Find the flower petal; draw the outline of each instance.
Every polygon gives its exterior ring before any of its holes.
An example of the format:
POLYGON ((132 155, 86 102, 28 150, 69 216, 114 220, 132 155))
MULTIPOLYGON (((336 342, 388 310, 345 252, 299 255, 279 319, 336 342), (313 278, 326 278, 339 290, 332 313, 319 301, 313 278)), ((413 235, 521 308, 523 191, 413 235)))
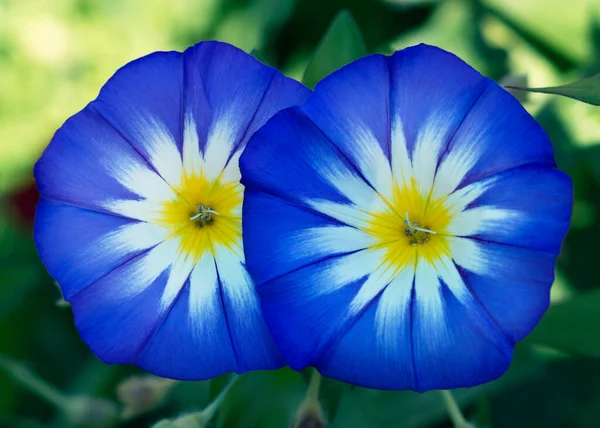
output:
POLYGON ((240 167, 244 177, 243 181, 244 186, 265 189, 269 193, 300 206, 319 212, 350 225, 362 224, 366 217, 364 211, 355 209, 357 205, 376 208, 383 206, 384 202, 378 194, 358 175, 356 171, 323 134, 298 108, 291 108, 281 112, 254 135, 251 148, 245 151, 240 160, 240 167))
MULTIPOLYGON (((204 156, 204 172, 210 180, 217 178, 228 164, 237 172, 237 163, 230 161, 234 153, 243 149, 251 136, 273 115, 284 108, 303 103, 308 97, 310 93, 304 86, 284 76, 274 68, 267 67, 251 56, 233 46, 217 42, 205 42, 184 51, 184 90, 185 94, 184 123, 184 152, 193 154, 199 150, 204 156)), ((236 177, 231 177, 239 180, 239 172, 236 177)), ((187 156, 191 160, 196 156, 187 156)))
POLYGON ((514 97, 495 83, 490 83, 485 90, 449 143, 445 154, 439 165, 433 192, 436 196, 450 193, 459 187, 512 168, 532 164, 547 168, 555 167, 552 147, 546 134, 541 127, 518 102, 514 97))
POLYGON ((299 208, 281 199, 256 190, 251 189, 246 191, 244 211, 252 214, 243 216, 245 240, 252 243, 252 251, 246 252, 246 258, 254 267, 254 278, 261 284, 277 277, 329 257, 367 248, 374 243, 374 239, 361 230, 346 226, 322 215, 299 208), (269 236, 272 240, 265 240, 264 236, 269 236))
POLYGON ((394 174, 400 183, 409 184, 411 177, 415 178, 422 194, 429 194, 440 160, 445 155, 449 143, 467 116, 478 102, 489 81, 456 56, 433 46, 421 45, 397 52, 388 60, 390 71, 390 118, 392 163, 394 174))
POLYGON ((40 256, 49 272, 60 285, 64 296, 68 300, 74 295, 118 266, 160 243, 166 238, 167 232, 162 228, 152 224, 136 222, 122 218, 62 204, 42 197, 37 208, 34 237, 40 256))
POLYGON ((348 331, 340 333, 328 351, 324 353, 317 366, 322 373, 330 377, 380 389, 416 389, 411 340, 411 311, 414 275, 414 268, 409 266, 391 282, 377 298, 367 305, 348 331))
POLYGON ((362 310, 357 306, 352 312, 348 309, 363 284, 369 280, 371 273, 377 270, 382 254, 376 251, 363 250, 345 255, 335 256, 317 262, 265 283, 257 285, 266 322, 280 350, 291 368, 298 369, 317 362, 321 354, 328 346, 338 332, 362 310))
POLYGON ((207 379, 226 372, 235 371, 237 367, 235 355, 230 338, 214 258, 205 255, 195 266, 189 278, 181 288, 178 295, 168 310, 168 314, 155 329, 152 336, 136 359, 137 365, 160 376, 166 376, 184 380, 191 379, 207 379))
POLYGON ((387 61, 385 57, 378 55, 356 61, 319 82, 310 103, 301 109, 304 113, 347 158, 355 169, 384 197, 390 197, 392 190, 389 186, 391 182, 388 113, 389 82, 387 61))
POLYGON ((176 260, 178 244, 175 240, 168 240, 124 263, 101 278, 91 285, 69 298, 72 305, 76 325, 82 337, 98 357, 108 363, 133 363, 145 345, 153 330, 167 314, 167 308, 162 301, 165 287, 173 274, 169 260, 176 260))
POLYGON ((120 69, 115 74, 104 86, 96 100, 91 103, 91 107, 95 110, 126 140, 165 181, 172 185, 177 185, 181 176, 182 164, 180 152, 182 131, 181 126, 181 113, 183 82, 183 58, 179 52, 159 52, 151 54, 129 63, 120 69))
POLYGON ((95 110, 88 106, 81 112, 67 121, 57 132, 35 167, 35 174, 39 191, 42 196, 69 204, 103 212, 111 212, 107 203, 113 200, 138 200, 144 198, 159 200, 170 196, 173 190, 158 176, 129 144, 111 127, 102 118, 95 110))
POLYGON ((450 233, 460 236, 470 236, 482 240, 531 248, 558 254, 564 236, 568 228, 573 197, 571 182, 567 175, 557 170, 532 165, 509 170, 465 188, 476 186, 486 188, 469 204, 467 209, 456 216, 449 228, 450 233))
POLYGON ((432 389, 450 389, 483 383, 498 377, 506 371, 512 357, 513 345, 489 316, 481 305, 469 292, 452 262, 448 262, 442 272, 421 259, 416 269, 415 284, 415 299, 412 311, 412 341, 416 378, 416 391, 426 391, 432 389))
POLYGON ((262 313, 253 281, 247 271, 243 261, 239 256, 229 249, 224 247, 217 247, 215 251, 215 260, 218 272, 221 289, 221 296, 231 340, 235 353, 237 364, 236 371, 241 373, 249 370, 264 369, 273 369, 281 367, 284 362, 279 353, 262 317, 262 313))
POLYGON ((555 256, 549 253, 508 245, 489 243, 484 244, 470 239, 454 238, 451 244, 454 259, 465 283, 492 318, 513 342, 523 339, 535 326, 549 305, 550 289, 554 279, 555 256))

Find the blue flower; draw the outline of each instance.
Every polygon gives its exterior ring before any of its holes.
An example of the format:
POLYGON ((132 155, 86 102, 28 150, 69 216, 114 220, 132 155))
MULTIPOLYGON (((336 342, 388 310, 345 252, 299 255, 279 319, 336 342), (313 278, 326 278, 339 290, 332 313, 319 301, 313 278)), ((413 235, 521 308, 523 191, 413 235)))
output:
POLYGON ((205 41, 183 52, 158 52, 127 64, 108 81, 94 101, 70 119, 58 131, 34 169, 41 198, 36 214, 35 241, 40 255, 50 274, 55 278, 72 307, 77 328, 94 353, 105 362, 135 364, 158 375, 182 379, 206 379, 226 372, 276 368, 283 363, 262 320, 256 292, 245 267, 241 236, 241 214, 243 188, 239 182, 238 159, 251 135, 279 110, 305 101, 310 91, 231 45, 205 41))
POLYGON ((279 348, 292 368, 299 369, 311 364, 328 376, 372 388, 427 390, 472 386, 498 377, 509 367, 514 345, 531 331, 547 308, 555 261, 569 224, 572 202, 570 178, 556 169, 551 145, 544 131, 510 94, 450 53, 423 44, 388 56, 374 55, 350 64, 319 83, 306 105, 283 110, 254 135, 240 161, 245 190, 243 223, 247 265, 257 285, 265 320, 279 348))

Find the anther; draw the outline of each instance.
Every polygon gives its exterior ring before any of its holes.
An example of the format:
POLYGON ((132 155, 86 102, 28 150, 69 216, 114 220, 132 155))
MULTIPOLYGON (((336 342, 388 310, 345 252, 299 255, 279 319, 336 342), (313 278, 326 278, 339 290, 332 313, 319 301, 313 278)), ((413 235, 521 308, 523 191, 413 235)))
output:
POLYGON ((429 234, 436 234, 436 232, 419 226, 419 222, 411 222, 407 211, 405 214, 405 220, 402 222, 405 226, 405 235, 409 238, 409 242, 411 246, 419 244, 423 244, 429 241, 429 234))
POLYGON ((214 222, 212 215, 219 215, 219 213, 213 210, 212 207, 205 205, 198 205, 198 213, 190 217, 190 221, 191 220, 196 222, 197 227, 203 227, 214 222))

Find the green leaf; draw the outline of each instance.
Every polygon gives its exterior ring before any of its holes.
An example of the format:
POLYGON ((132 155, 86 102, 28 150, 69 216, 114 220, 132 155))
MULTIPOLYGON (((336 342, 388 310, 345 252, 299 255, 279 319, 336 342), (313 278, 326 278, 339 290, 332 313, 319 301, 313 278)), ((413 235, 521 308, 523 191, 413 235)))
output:
POLYGON ((546 313, 539 324, 530 335, 527 340, 531 343, 536 343, 544 345, 560 350, 581 355, 600 357, 600 344, 596 327, 600 324, 600 290, 582 294, 565 302, 554 305, 546 313))
POLYGON ((307 66, 302 80, 305 85, 312 88, 323 78, 347 64, 366 55, 367 51, 365 43, 358 26, 351 15, 347 10, 341 10, 334 19, 323 37, 319 43, 312 57, 307 66))
POLYGON ((506 86, 506 88, 515 89, 523 91, 559 95, 574 99, 597 106, 600 106, 600 73, 565 85, 555 87, 533 88, 527 88, 515 86, 506 86))
POLYGON ((306 393, 307 385, 299 373, 288 368, 284 368, 276 371, 257 371, 244 374, 232 387, 219 409, 216 424, 217 428, 274 428, 287 427, 293 419, 298 408, 306 393))

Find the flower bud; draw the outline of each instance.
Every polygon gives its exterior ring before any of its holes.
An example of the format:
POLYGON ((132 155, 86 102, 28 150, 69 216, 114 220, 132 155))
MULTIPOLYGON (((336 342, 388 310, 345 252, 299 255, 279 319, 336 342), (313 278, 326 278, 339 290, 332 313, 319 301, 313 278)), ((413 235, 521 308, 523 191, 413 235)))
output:
POLYGON ((164 398, 176 382, 170 379, 165 379, 149 375, 144 376, 133 376, 125 380, 118 386, 117 393, 119 400, 123 406, 121 417, 124 419, 132 418, 155 409, 161 405, 164 398))
POLYGON ((69 399, 67 416, 75 426, 104 428, 116 425, 117 417, 117 408, 113 403, 107 400, 94 398, 85 396, 76 396, 69 399))

